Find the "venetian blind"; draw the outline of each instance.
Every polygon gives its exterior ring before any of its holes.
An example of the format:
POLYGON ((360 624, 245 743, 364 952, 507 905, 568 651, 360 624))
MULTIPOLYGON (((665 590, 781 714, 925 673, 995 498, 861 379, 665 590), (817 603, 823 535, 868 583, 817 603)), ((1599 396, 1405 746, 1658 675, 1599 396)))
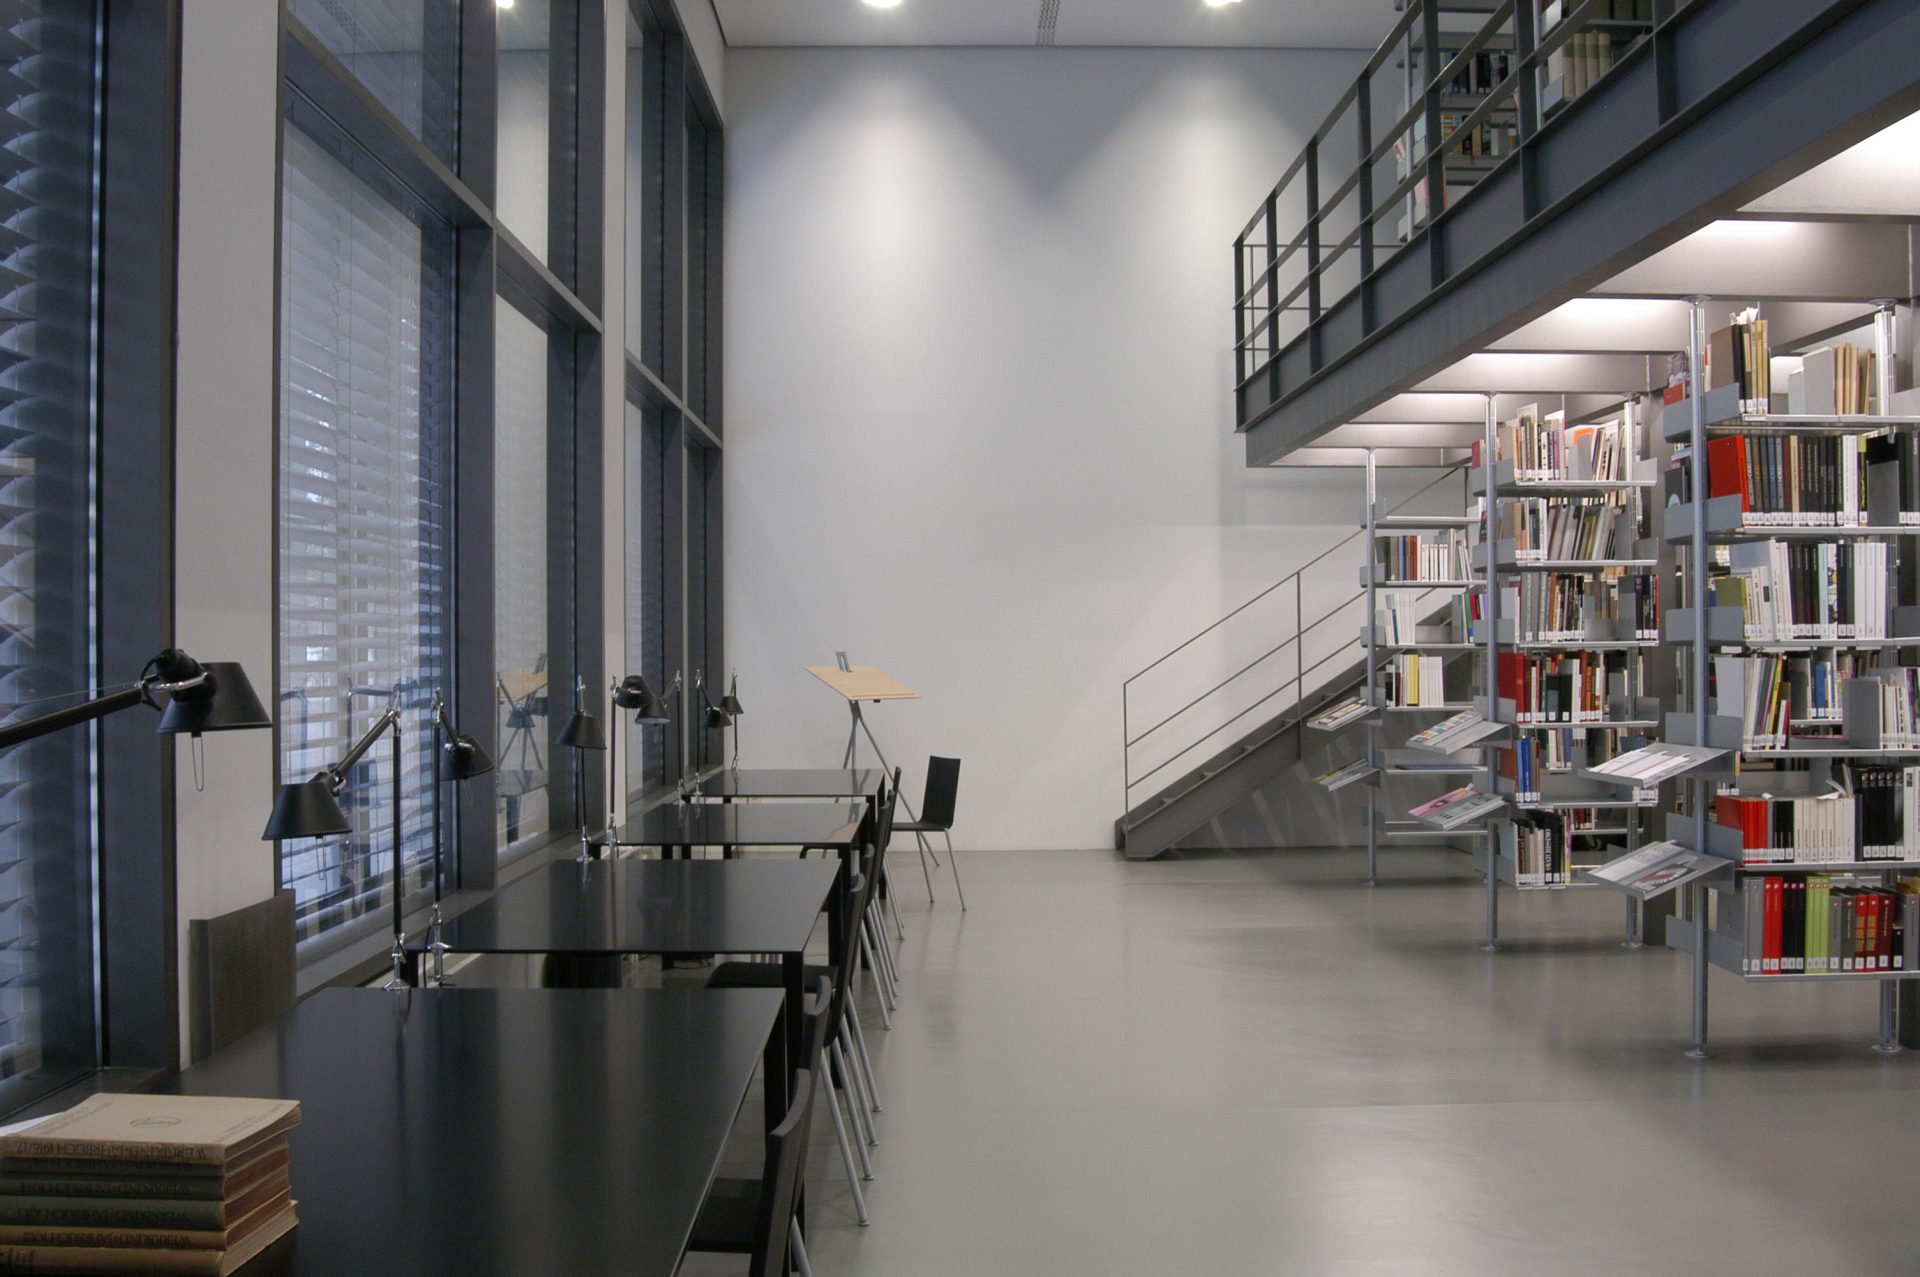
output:
MULTIPOLYGON (((334 763, 393 700, 403 705, 401 839, 408 896, 426 887, 431 851, 428 821, 431 738, 426 706, 436 688, 451 692, 450 610, 452 240, 445 227, 409 217, 303 131, 286 129, 283 192, 278 585, 281 779, 300 780, 334 763)), ((341 799, 354 828, 345 836, 287 841, 281 845, 281 883, 296 895, 299 935, 306 943, 390 903, 395 823, 391 794, 392 739, 389 735, 357 766, 341 799)))

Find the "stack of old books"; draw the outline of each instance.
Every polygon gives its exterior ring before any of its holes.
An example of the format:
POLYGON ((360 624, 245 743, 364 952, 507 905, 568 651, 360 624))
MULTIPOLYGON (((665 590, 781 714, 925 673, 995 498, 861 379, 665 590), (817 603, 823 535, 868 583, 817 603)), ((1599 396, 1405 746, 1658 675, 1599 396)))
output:
POLYGON ((295 1226, 295 1204, 290 1195, 288 1132, 299 1120, 298 1103, 284 1100, 102 1093, 44 1121, 0 1137, 0 1273, 137 1273, 211 1275, 231 1274, 295 1226))

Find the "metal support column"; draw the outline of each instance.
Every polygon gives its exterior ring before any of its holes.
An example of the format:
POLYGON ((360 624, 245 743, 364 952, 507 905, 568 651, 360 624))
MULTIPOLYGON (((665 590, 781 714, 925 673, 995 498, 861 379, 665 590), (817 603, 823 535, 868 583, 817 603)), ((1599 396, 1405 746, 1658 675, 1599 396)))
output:
MULTIPOLYGON (((1706 587, 1708 554, 1706 522, 1707 494, 1704 400, 1706 381, 1703 363, 1704 299, 1696 297, 1690 299, 1688 351, 1692 490, 1692 539, 1689 549, 1687 602, 1692 606, 1694 629, 1688 682, 1694 721, 1694 741, 1704 743, 1708 738, 1706 689, 1708 664, 1706 587)), ((1708 1059, 1708 964, 1707 889, 1701 880, 1688 886, 1693 945, 1692 962, 1692 1043, 1686 1054, 1696 1060, 1708 1059)), ((1711 780, 1696 776, 1684 782, 1692 787, 1695 850, 1708 847, 1708 815, 1711 804, 1711 780)))
MULTIPOLYGON (((1490 394, 1485 396, 1482 472, 1485 484, 1481 546, 1486 563, 1481 611, 1485 628, 1485 661, 1480 689, 1490 718, 1498 705, 1498 645, 1499 611, 1497 581, 1497 531, 1494 525, 1497 471, 1495 447, 1498 423, 1496 397, 1490 394)), ((1490 815, 1485 822, 1483 836, 1486 859, 1486 926, 1483 950, 1490 953, 1498 950, 1498 837, 1490 815)), ((1497 770, 1491 746, 1481 745, 1487 794, 1497 793, 1497 770)), ((1466 597, 1471 614, 1471 587, 1466 597)))
MULTIPOLYGON (((1376 533, 1377 501, 1377 468, 1374 448, 1365 450, 1365 513, 1366 595, 1364 628, 1365 640, 1365 698, 1370 705, 1374 704, 1378 664, 1376 649, 1378 552, 1376 533)), ((1367 863, 1366 886, 1376 886, 1382 777, 1376 777, 1368 792, 1367 863)), ((1378 716, 1370 716, 1366 725, 1368 761, 1376 769, 1385 762, 1379 744, 1378 716)))

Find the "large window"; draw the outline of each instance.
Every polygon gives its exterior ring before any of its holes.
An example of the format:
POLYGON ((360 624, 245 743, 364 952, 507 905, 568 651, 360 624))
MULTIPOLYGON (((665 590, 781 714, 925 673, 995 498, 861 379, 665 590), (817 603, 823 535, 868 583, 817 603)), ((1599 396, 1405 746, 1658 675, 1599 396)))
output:
MULTIPOLYGON (((666 646, 666 432, 660 409, 629 404, 626 408, 625 472, 626 604, 626 669, 641 674, 656 692, 664 692, 670 676, 666 646)), ((627 784, 630 794, 669 780, 665 769, 667 733, 678 728, 637 725, 625 717, 627 784)))
POLYGON ((656 372, 664 367, 666 214, 665 209, 665 127, 666 109, 665 38, 653 15, 636 16, 630 7, 627 20, 625 106, 626 128, 626 265, 625 298, 627 343, 630 351, 656 372))
MULTIPOLYGON (((0 205, 0 408, 0 712, 10 717, 55 708, 95 681, 90 653, 95 422, 92 412, 93 313, 91 305, 97 200, 94 31, 91 5, 0 0, 0 148, 5 199, 0 205)), ((0 1101, 15 1102, 96 1061, 92 776, 95 760, 92 732, 68 729, 0 753, 0 1101)))
POLYGON ((457 139, 459 5, 451 0, 289 0, 289 12, 309 29, 396 117, 437 155, 450 164, 455 162, 457 139))
MULTIPOLYGON (((282 207, 278 689, 281 780, 300 780, 334 763, 391 703, 403 707, 404 889, 409 895, 425 887, 432 846, 419 814, 430 800, 431 748, 426 707, 435 690, 451 688, 450 614, 452 241, 444 226, 402 211, 314 138, 290 126, 285 130, 282 207)), ((342 799, 354 831, 342 836, 282 843, 279 880, 296 895, 300 937, 308 941, 390 903, 395 822, 390 783, 393 739, 389 734, 354 770, 342 799)))
POLYGON ((498 67, 497 212, 502 223, 538 259, 551 267, 564 282, 574 283, 576 129, 579 26, 578 0, 518 0, 510 7, 498 8, 498 67))

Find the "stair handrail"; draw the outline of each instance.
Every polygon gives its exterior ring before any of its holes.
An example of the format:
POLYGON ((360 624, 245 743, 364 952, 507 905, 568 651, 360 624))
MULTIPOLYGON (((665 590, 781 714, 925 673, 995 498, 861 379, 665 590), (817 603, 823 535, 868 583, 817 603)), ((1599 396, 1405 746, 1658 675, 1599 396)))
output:
MULTIPOLYGON (((1310 622, 1304 622, 1302 611, 1304 574, 1367 533, 1363 525, 1130 675, 1122 684, 1123 816, 1133 810, 1133 790, 1290 686, 1295 688, 1296 704, 1305 704, 1305 675, 1316 672, 1333 657, 1324 657, 1307 667, 1298 653, 1305 637, 1364 597, 1364 591, 1340 600, 1310 622), (1136 736, 1131 733, 1129 693, 1138 680, 1289 583, 1295 588, 1295 632, 1136 736), (1295 672, 1291 677, 1136 778, 1131 773, 1131 751, 1134 746, 1216 694, 1254 668, 1289 647, 1296 647, 1295 672)), ((1401 511, 1442 483, 1459 475, 1458 467, 1450 467, 1385 511, 1388 516, 1401 511)))

